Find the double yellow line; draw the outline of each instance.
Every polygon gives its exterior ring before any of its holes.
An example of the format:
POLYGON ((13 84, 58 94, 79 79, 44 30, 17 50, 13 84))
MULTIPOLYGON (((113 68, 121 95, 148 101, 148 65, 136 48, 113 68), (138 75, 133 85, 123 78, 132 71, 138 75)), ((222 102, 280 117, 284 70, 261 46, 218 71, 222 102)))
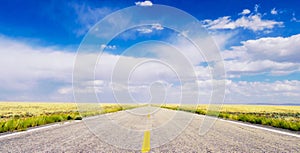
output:
MULTIPOLYGON (((148 130, 144 132, 144 137, 141 151, 142 153, 146 153, 150 151, 150 131, 148 130)), ((150 118, 150 114, 147 115, 148 119, 150 118)))

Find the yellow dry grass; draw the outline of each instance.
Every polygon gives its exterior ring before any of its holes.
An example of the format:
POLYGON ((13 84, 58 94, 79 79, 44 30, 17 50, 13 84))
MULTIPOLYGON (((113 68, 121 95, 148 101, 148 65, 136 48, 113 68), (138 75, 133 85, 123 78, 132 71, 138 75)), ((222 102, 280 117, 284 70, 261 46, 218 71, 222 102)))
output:
POLYGON ((57 114, 62 113, 64 114, 68 113, 81 112, 87 113, 82 115, 87 116, 89 116, 98 114, 102 114, 101 113, 100 111, 105 112, 113 112, 120 108, 121 106, 124 110, 125 109, 129 107, 135 107, 132 105, 125 105, 127 104, 121 105, 116 104, 102 103, 101 105, 97 103, 84 103, 80 104, 72 103, 46 102, 0 102, 0 121, 3 120, 15 117, 19 117, 24 118, 22 117, 27 117, 51 114, 57 114))
MULTIPOLYGON (((292 106, 274 105, 229 105, 225 104, 223 105, 219 105, 220 111, 221 112, 228 112, 247 113, 300 113, 300 106, 292 106)), ((187 108, 194 109, 196 108, 202 110, 207 110, 207 109, 209 105, 205 104, 196 106, 197 105, 185 104, 182 105, 178 104, 167 104, 163 106, 165 106, 175 108, 173 107, 187 108)))

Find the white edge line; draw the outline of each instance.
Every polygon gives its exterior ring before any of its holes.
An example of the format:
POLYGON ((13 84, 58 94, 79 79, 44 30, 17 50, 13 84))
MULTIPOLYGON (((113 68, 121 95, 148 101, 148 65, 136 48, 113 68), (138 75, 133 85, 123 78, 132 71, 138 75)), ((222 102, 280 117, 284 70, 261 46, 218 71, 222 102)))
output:
MULTIPOLYGON (((32 129, 31 129, 24 131, 18 132, 14 132, 9 134, 1 135, 0 138, 1 139, 13 136, 24 134, 32 132, 41 130, 51 128, 53 127, 65 125, 70 123, 72 122, 60 122, 62 123, 58 123, 51 125, 39 127, 35 127, 32 129)), ((75 121, 71 121, 74 122, 82 122, 79 120, 73 120, 75 121)))
POLYGON ((267 128, 254 125, 247 124, 234 121, 221 119, 219 117, 219 120, 226 122, 232 123, 245 126, 254 128, 268 131, 281 134, 286 135, 293 136, 299 138, 300 138, 300 135, 291 133, 278 130, 267 128))
MULTIPOLYGON (((13 136, 24 134, 32 132, 37 131, 44 129, 46 129, 54 127, 68 124, 72 122, 79 122, 87 120, 94 119, 99 117, 99 115, 97 115, 95 116, 86 117, 81 120, 72 120, 74 121, 61 122, 51 125, 39 127, 38 126, 28 130, 19 132, 15 132, 8 134, 0 135, 0 139, 1 139, 13 136)), ((100 114, 100 115, 104 115, 105 114, 100 114)))

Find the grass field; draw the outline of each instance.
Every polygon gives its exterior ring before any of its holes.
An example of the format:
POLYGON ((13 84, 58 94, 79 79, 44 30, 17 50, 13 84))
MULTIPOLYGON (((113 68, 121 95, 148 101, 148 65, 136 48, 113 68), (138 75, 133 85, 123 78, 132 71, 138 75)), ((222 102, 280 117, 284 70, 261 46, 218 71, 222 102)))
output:
MULTIPOLYGON (((26 130, 27 128, 46 124, 68 120, 80 120, 84 117, 113 112, 138 107, 137 105, 125 104, 121 105, 115 104, 101 104, 101 108, 98 104, 81 104, 77 105, 73 103, 31 103, 25 102, 0 102, 0 133, 10 131, 19 131, 26 130), (80 113, 78 112, 78 108, 80 108, 80 113)), ((300 131, 300 106, 274 106, 252 105, 223 105, 217 117, 233 120, 248 122, 256 124, 261 124, 281 128, 297 131, 300 131)), ((159 107, 170 109, 186 111, 201 114, 207 114, 208 105, 188 105, 168 104, 159 107)))
MULTIPOLYGON (((300 106, 283 106, 261 105, 223 105, 220 109, 220 114, 219 112, 218 117, 226 119, 235 120, 252 123, 255 124, 259 124, 271 126, 279 128, 287 129, 295 131, 300 131, 300 106)), ((160 107, 169 109, 186 111, 204 115, 207 114, 208 105, 197 105, 199 106, 191 105, 166 104, 160 107)))
POLYGON ((27 128, 46 124, 68 120, 80 120, 84 117, 113 112, 133 108, 138 106, 136 105, 132 105, 126 104, 122 105, 114 104, 101 104, 101 108, 99 104, 81 104, 77 105, 73 103, 48 103, 10 102, 0 102, 0 133, 11 131, 19 131, 26 130, 27 128), (80 108, 80 113, 78 112, 78 108, 80 108))

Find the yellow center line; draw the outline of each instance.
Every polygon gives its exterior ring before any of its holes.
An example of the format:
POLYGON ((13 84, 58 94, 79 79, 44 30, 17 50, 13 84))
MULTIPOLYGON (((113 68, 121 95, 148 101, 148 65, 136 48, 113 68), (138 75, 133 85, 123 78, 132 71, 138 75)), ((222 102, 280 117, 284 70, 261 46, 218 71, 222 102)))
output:
MULTIPOLYGON (((144 133, 144 137, 141 151, 142 153, 146 153, 150 151, 150 130, 146 130, 144 133)), ((148 113, 147 118, 150 119, 150 114, 149 115, 148 113)))
POLYGON ((142 148, 141 152, 144 153, 151 151, 150 150, 150 131, 145 131, 144 134, 144 138, 142 146, 142 148))

